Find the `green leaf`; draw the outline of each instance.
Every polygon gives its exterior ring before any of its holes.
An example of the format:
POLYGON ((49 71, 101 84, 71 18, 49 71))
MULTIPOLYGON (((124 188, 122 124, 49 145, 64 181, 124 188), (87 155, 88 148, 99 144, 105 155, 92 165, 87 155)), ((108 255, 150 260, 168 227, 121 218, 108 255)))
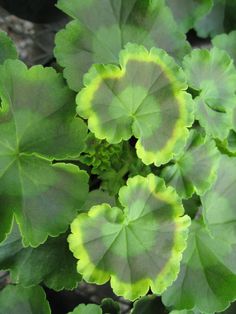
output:
POLYGON ((130 42, 144 45, 148 50, 155 46, 163 49, 179 60, 182 60, 183 56, 190 51, 189 46, 185 39, 185 35, 179 31, 177 26, 168 7, 166 7, 163 0, 155 0, 153 1, 141 0, 71 0, 59 0, 58 7, 76 20, 68 24, 65 29, 59 32, 56 37, 56 46, 55 53, 58 63, 65 68, 64 75, 72 89, 78 91, 83 85, 82 77, 94 63, 113 63, 117 64, 119 61, 118 57, 120 52, 128 42, 130 42))
POLYGON ((233 30, 236 29, 235 13, 236 5, 235 1, 229 0, 225 0, 225 9, 224 28, 226 33, 228 33, 233 30))
MULTIPOLYGON (((216 140, 216 143, 219 150, 220 150, 222 154, 226 154, 229 156, 236 156, 236 133, 234 130, 230 130, 228 137, 224 140, 222 141, 216 140)), ((236 127, 236 115, 235 117, 236 110, 234 110, 233 117, 233 123, 236 127)), ((235 130, 235 127, 234 128, 235 130)))
POLYGON ((143 297, 138 300, 134 303, 133 310, 132 308, 131 314, 154 314, 159 313, 160 307, 160 301, 157 296, 153 295, 149 295, 144 297, 143 297))
POLYGON ((67 240, 67 233, 55 238, 50 238, 43 244, 34 249, 30 247, 24 248, 22 244, 20 233, 15 225, 11 233, 5 241, 0 244, 0 270, 10 270, 11 282, 18 283, 25 287, 29 287, 44 282, 50 288, 55 290, 72 289, 76 287, 78 282, 81 280, 81 276, 76 272, 76 261, 69 250, 67 240))
MULTIPOLYGON (((163 295, 163 301, 166 306, 173 306, 177 309, 191 309, 196 308, 202 313, 213 313, 222 311, 228 307, 231 301, 236 298, 236 277, 235 254, 235 246, 231 246, 228 242, 218 236, 216 239, 212 238, 206 229, 203 223, 192 221, 187 248, 184 252, 179 275, 177 279, 174 283, 163 295)), ((225 227, 221 225, 221 232, 225 227)))
POLYGON ((161 175, 169 185, 173 186, 182 198, 188 198, 192 196, 195 191, 199 195, 204 194, 210 187, 214 181, 216 176, 216 171, 218 163, 218 158, 220 155, 217 149, 214 141, 206 137, 204 138, 197 130, 192 130, 189 137, 188 141, 184 149, 181 154, 177 157, 171 165, 166 167, 162 170, 161 175))
POLYGON ((192 113, 193 106, 191 96, 184 91, 187 87, 183 72, 169 55, 162 50, 153 47, 149 53, 143 46, 129 44, 120 54, 120 67, 112 65, 94 65, 85 77, 85 88, 77 95, 77 112, 84 118, 88 119, 88 124, 89 128, 95 135, 98 139, 105 139, 110 143, 118 143, 123 140, 127 140, 133 135, 139 139, 136 145, 137 153, 138 157, 142 159, 143 163, 148 164, 154 163, 158 166, 167 162, 176 154, 180 152, 184 146, 188 133, 187 126, 191 126, 193 118, 192 113))
POLYGON ((87 212, 93 206, 98 204, 99 203, 107 203, 111 205, 111 206, 115 206, 115 198, 111 196, 105 191, 98 189, 90 192, 89 193, 85 202, 81 208, 80 209, 81 212, 87 212))
POLYGON ((213 0, 177 0, 179 1, 173 0, 166 0, 167 5, 169 6, 177 23, 178 23, 179 28, 184 32, 186 32, 192 28, 195 24, 198 21, 206 15, 210 10, 213 4, 213 0))
POLYGON ((133 300, 147 293, 150 286, 154 293, 162 293, 175 279, 179 270, 179 265, 186 242, 188 228, 190 221, 188 216, 181 217, 184 212, 181 201, 172 187, 166 188, 163 180, 150 173, 146 178, 139 176, 129 179, 126 186, 121 188, 119 195, 119 201, 125 209, 115 207, 111 208, 109 204, 102 204, 91 208, 89 212, 79 215, 74 221, 71 226, 72 233, 68 239, 71 251, 78 260, 77 270, 87 282, 103 284, 111 278, 111 286, 117 295, 121 295, 128 299, 133 300))
POLYGON ((120 313, 120 308, 119 303, 114 301, 114 300, 110 298, 106 298, 102 300, 101 305, 102 310, 103 314, 120 314, 121 312, 120 313))
POLYGON ((225 0, 214 0, 213 3, 214 4, 211 11, 199 21, 195 24, 195 29, 197 32, 197 36, 205 38, 210 36, 212 37, 219 33, 225 32, 224 31, 225 10, 225 0))
POLYGON ((171 314, 204 314, 203 312, 199 312, 198 310, 174 310, 169 313, 171 314))
POLYGON ((201 20, 196 23, 195 28, 197 32, 198 36, 206 38, 207 37, 213 37, 217 34, 225 32, 228 33, 236 28, 235 13, 236 5, 235 1, 229 0, 214 0, 213 2, 214 4, 211 11, 201 20))
POLYGON ((102 310, 101 309, 98 305, 92 304, 84 305, 86 304, 81 304, 75 308, 73 312, 67 313, 70 314, 102 314, 102 310))
POLYGON ((11 149, 20 153, 25 153, 30 154, 34 153, 41 154, 52 159, 66 159, 78 157, 84 147, 87 130, 85 123, 80 119, 75 117, 74 93, 69 90, 60 74, 56 73, 54 69, 40 66, 35 66, 29 69, 20 61, 16 60, 8 60, 4 65, 0 67, 0 94, 2 101, 2 110, 0 111, 1 137, 3 144, 5 148, 0 148, 7 150, 11 149))
POLYGON ((236 243, 236 223, 235 200, 236 178, 236 157, 229 157, 225 155, 222 155, 219 166, 216 180, 214 184, 210 190, 201 198, 203 206, 203 213, 205 222, 209 230, 214 237, 220 236, 233 243, 236 243))
POLYGON ((9 212, 13 215, 14 214, 19 225, 22 234, 24 245, 37 246, 45 241, 48 235, 56 236, 60 233, 65 232, 69 224, 75 216, 78 210, 85 201, 88 190, 88 176, 84 171, 80 171, 79 168, 73 165, 60 163, 53 165, 46 160, 38 157, 24 155, 15 157, 14 154, 8 162, 9 166, 3 163, 5 157, 1 157, 0 162, 3 166, 1 174, 0 186, 1 200, 1 210, 9 212))
POLYGON ((28 70, 23 63, 17 60, 8 60, 0 68, 0 94, 2 101, 2 106, 0 110, 0 130, 1 134, 0 147, 0 213, 6 223, 5 227, 0 228, 1 233, 0 237, 2 241, 10 229, 13 213, 19 225, 25 245, 37 246, 45 241, 48 235, 55 236, 65 231, 86 199, 88 175, 75 166, 61 163, 52 164, 52 160, 76 156, 81 152, 86 134, 85 124, 79 118, 75 118, 73 102, 73 95, 65 85, 63 79, 53 69, 36 66, 28 70))
POLYGON ((9 285, 0 292, 0 314, 49 314, 51 313, 48 302, 47 302, 45 293, 41 287, 24 288, 18 285, 14 286, 15 285, 9 285))
POLYGON ((211 135, 216 138, 222 139, 226 138, 232 125, 232 109, 235 107, 236 99, 235 93, 236 89, 236 71, 231 58, 229 57, 227 53, 215 47, 211 50, 203 49, 194 49, 190 55, 186 56, 183 63, 189 86, 190 87, 198 91, 200 95, 195 98, 196 108, 196 117, 202 127, 204 127, 207 134, 211 135))
POLYGON ((222 34, 215 36, 212 40, 213 46, 226 51, 234 61, 235 66, 236 64, 236 31, 233 31, 228 34, 222 34))
POLYGON ((3 64, 5 60, 10 59, 17 59, 18 55, 16 49, 16 48, 13 42, 10 38, 5 32, 1 31, 0 32, 0 64, 3 64))

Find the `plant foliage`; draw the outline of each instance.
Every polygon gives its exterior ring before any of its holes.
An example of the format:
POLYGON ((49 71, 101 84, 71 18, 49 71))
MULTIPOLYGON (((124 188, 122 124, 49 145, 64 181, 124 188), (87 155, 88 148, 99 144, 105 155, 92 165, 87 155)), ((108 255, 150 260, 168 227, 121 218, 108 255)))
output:
POLYGON ((29 68, 20 60, 13 42, 4 32, 0 33, 0 270, 9 273, 0 293, 0 314, 50 314, 51 310, 44 291, 45 287, 58 291, 75 289, 82 280, 88 283, 110 286, 117 298, 106 298, 96 305, 91 300, 77 306, 70 314, 122 314, 123 306, 119 296, 124 298, 130 314, 156 314, 159 310, 160 299, 170 314, 210 314, 224 311, 236 298, 236 211, 235 207, 236 171, 236 22, 232 13, 236 5, 234 0, 58 0, 57 7, 70 17, 67 25, 56 34, 54 51, 57 64, 55 68, 38 65, 29 68), (210 36, 207 47, 191 47, 187 39, 191 38, 193 31, 200 37, 210 36))

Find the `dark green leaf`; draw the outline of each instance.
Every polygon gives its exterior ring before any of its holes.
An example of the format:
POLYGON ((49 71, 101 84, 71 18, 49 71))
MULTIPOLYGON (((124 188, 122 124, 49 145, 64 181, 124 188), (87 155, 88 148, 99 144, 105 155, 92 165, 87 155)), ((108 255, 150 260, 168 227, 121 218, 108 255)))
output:
POLYGON ((209 230, 214 237, 218 237, 219 235, 224 238, 233 243, 236 243, 236 221, 235 200, 236 178, 236 157, 229 157, 225 155, 222 155, 219 166, 216 180, 214 184, 210 190, 202 197, 201 196, 203 207, 203 213, 205 221, 209 230))
POLYGON ((116 302, 113 300, 109 298, 104 298, 106 299, 103 299, 101 304, 102 312, 104 314, 118 314, 122 313, 120 311, 120 307, 118 302, 116 302))
POLYGON ((215 142, 206 137, 205 139, 197 131, 192 130, 190 134, 189 138, 185 147, 181 154, 175 158, 173 164, 166 167, 162 170, 161 175, 165 180, 169 184, 175 188, 179 195, 183 198, 188 198, 192 196, 195 191, 199 195, 204 194, 210 187, 214 181, 218 164, 218 161, 220 154, 216 148, 215 142))
POLYGON ((212 40, 213 46, 226 51, 234 61, 235 66, 236 64, 236 31, 232 31, 231 33, 227 34, 222 34, 215 36, 212 40))
POLYGON ((212 0, 166 0, 167 5, 170 7, 175 19, 178 24, 179 28, 184 32, 186 32, 192 28, 196 23, 198 21, 206 15, 210 10, 212 8, 213 2, 212 0))
POLYGON ((135 302, 133 308, 131 312, 131 314, 155 314, 159 312, 160 306, 160 301, 157 296, 153 295, 149 295, 139 299, 139 300, 135 302))
POLYGON ((0 269, 5 270, 10 270, 11 280, 12 282, 21 284, 22 286, 27 287, 41 283, 43 281, 50 288, 55 290, 68 289, 72 289, 76 287, 81 278, 81 277, 76 270, 76 261, 69 250, 67 240, 67 234, 63 234, 56 238, 50 238, 43 244, 34 249, 30 247, 24 248, 22 244, 21 237, 17 227, 15 225, 11 233, 5 241, 0 244, 0 269))
POLYGON ((219 33, 220 33, 224 32, 224 28, 225 10, 225 0, 214 0, 213 2, 214 4, 211 11, 199 21, 195 24, 195 28, 199 37, 201 37, 205 38, 209 36, 213 37, 214 36, 219 33))
POLYGON ((234 66, 232 60, 226 52, 215 47, 211 50, 203 49, 194 49, 190 55, 186 56, 183 63, 189 86, 190 87, 198 91, 200 95, 195 98, 196 108, 196 117, 202 127, 204 127, 207 134, 216 138, 223 140, 228 136, 229 131, 232 127, 232 111, 236 104, 236 98, 235 94, 236 88, 236 71, 234 66))
POLYGON ((58 33, 56 37, 56 45, 55 54, 60 65, 65 68, 64 73, 70 87, 77 91, 82 87, 82 80, 83 76, 88 70, 93 63, 119 63, 119 53, 128 42, 144 45, 148 49, 155 47, 162 48, 179 60, 189 51, 189 46, 186 41, 184 34, 179 31, 177 26, 168 7, 166 7, 163 0, 90 0, 59 0, 58 7, 76 20, 67 25, 66 29, 58 33))
POLYGON ((51 313, 48 302, 47 302, 45 293, 41 287, 24 288, 18 285, 14 286, 15 285, 9 285, 0 292, 0 314, 49 314, 51 313))
POLYGON ((112 206, 115 206, 115 198, 111 196, 106 192, 102 190, 98 189, 90 192, 89 193, 86 200, 84 204, 80 209, 81 212, 87 212, 93 206, 99 203, 106 203, 112 206))
POLYGON ((193 119, 193 102, 191 96, 186 91, 187 85, 183 71, 167 53, 161 49, 153 48, 149 51, 142 46, 132 44, 128 44, 124 50, 120 53, 120 67, 112 65, 94 65, 85 77, 85 88, 77 95, 77 112, 84 118, 88 119, 88 124, 89 128, 95 135, 98 139, 106 139, 109 143, 116 144, 124 140, 129 140, 133 134, 138 140, 136 144, 137 155, 147 165, 154 163, 158 166, 168 162, 174 155, 179 153, 183 148, 188 135, 188 131, 187 127, 192 125, 193 119))
POLYGON ((24 64, 17 60, 8 60, 0 68, 0 94, 2 101, 2 106, 0 110, 0 130, 1 134, 0 147, 0 212, 6 224, 1 230, 2 234, 0 235, 1 241, 9 230, 13 212, 20 227, 24 244, 36 246, 45 241, 48 235, 55 236, 65 231, 79 209, 85 201, 88 188, 87 183, 88 179, 86 174, 77 167, 72 165, 60 163, 52 165, 51 159, 71 158, 79 155, 83 147, 86 134, 86 126, 79 118, 75 118, 73 95, 65 85, 63 79, 53 69, 36 66, 28 70, 24 64))
POLYGON ((183 255, 180 272, 177 279, 174 283, 163 295, 163 301, 165 305, 172 306, 177 309, 191 309, 196 308, 202 313, 213 313, 222 311, 227 308, 236 297, 236 267, 235 263, 236 253, 236 246, 231 244, 225 239, 221 238, 220 230, 224 231, 224 225, 220 226, 217 238, 212 238, 203 223, 194 221, 193 220, 188 239, 188 245, 186 250, 183 255))
POLYGON ((72 234, 68 238, 70 248, 76 258, 79 259, 77 269, 83 276, 85 280, 92 283, 103 284, 111 278, 111 285, 115 293, 131 300, 135 299, 146 294, 151 286, 153 293, 162 293, 175 279, 179 270, 179 265, 186 242, 188 228, 190 221, 188 216, 182 216, 184 212, 180 199, 172 187, 166 188, 162 179, 150 174, 145 178, 140 176, 128 179, 127 186, 120 188, 119 199, 125 210, 105 204, 93 206, 88 213, 80 214, 71 225, 72 234))

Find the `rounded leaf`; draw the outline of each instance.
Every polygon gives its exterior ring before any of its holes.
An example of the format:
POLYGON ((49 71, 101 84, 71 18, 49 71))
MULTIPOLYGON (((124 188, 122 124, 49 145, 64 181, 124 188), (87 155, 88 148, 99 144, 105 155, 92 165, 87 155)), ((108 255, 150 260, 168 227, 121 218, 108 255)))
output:
POLYGON ((4 239, 10 228, 13 214, 19 224, 25 245, 37 246, 45 241, 49 235, 54 236, 66 231, 69 225, 84 202, 88 191, 88 175, 75 166, 61 163, 52 164, 52 160, 75 157, 79 155, 83 147, 87 129, 84 122, 80 119, 75 117, 75 109, 73 99, 73 93, 67 88, 61 75, 57 74, 54 69, 36 66, 29 69, 19 60, 7 60, 0 68, 0 96, 2 101, 0 109, 0 131, 1 135, 0 146, 0 218, 7 224, 0 228, 0 239, 4 239))
POLYGON ((167 162, 184 147, 188 132, 187 127, 191 125, 193 120, 192 111, 193 108, 191 96, 184 91, 187 87, 183 72, 169 55, 162 50, 153 47, 149 53, 143 46, 129 44, 120 54, 120 67, 113 65, 94 65, 85 77, 85 88, 77 95, 77 112, 84 118, 88 119, 88 124, 89 128, 95 135, 98 139, 105 139, 110 143, 118 143, 123 140, 127 140, 133 135, 139 139, 136 145, 137 154, 145 164, 150 164, 154 162, 157 166, 167 162))
POLYGON ((180 29, 184 32, 186 32, 190 30, 196 23, 198 21, 207 14, 210 10, 213 4, 213 0, 177 0, 179 1, 173 0, 166 0, 166 3, 170 8, 176 21, 177 22, 180 29))
POLYGON ((108 298, 106 298, 102 300, 101 304, 102 312, 105 314, 121 314, 121 312, 119 302, 112 300, 114 299, 108 298))
POLYGON ((160 299, 155 295, 149 295, 145 296, 134 302, 133 309, 132 308, 131 314, 155 314, 160 312, 160 299))
POLYGON ((205 314, 197 310, 174 310, 169 313, 171 314, 205 314))
POLYGON ((115 206, 116 200, 115 202, 115 197, 109 195, 107 192, 100 189, 96 189, 89 192, 85 202, 81 208, 80 209, 81 212, 87 212, 93 206, 98 204, 99 203, 107 203, 111 205, 111 206, 115 206))
MULTIPOLYGON (((202 222, 192 221, 189 235, 187 248, 184 253, 181 263, 181 269, 177 279, 167 290, 161 298, 166 306, 172 306, 177 309, 187 309, 192 310, 193 308, 200 311, 200 313, 211 313, 220 312, 227 308, 236 297, 236 278, 235 255, 235 246, 231 245, 227 240, 221 238, 220 232, 217 238, 213 238, 208 232, 206 228, 202 222)), ((225 226, 221 226, 222 231, 225 226)))
POLYGON ((78 157, 83 148, 87 133, 87 129, 85 124, 81 119, 76 116, 74 97, 74 93, 69 90, 64 81, 62 76, 56 72, 53 68, 44 68, 41 66, 34 66, 29 69, 19 60, 7 60, 0 68, 0 95, 2 102, 2 107, 0 111, 0 126, 2 146, 9 149, 11 153, 26 153, 28 154, 37 153, 51 159, 68 159, 78 157))
POLYGON ((67 313, 70 314, 102 314, 102 312, 101 308, 97 305, 93 304, 89 304, 85 305, 86 304, 80 304, 80 305, 76 307, 73 311, 74 312, 67 313))
POLYGON ((182 198, 188 198, 192 196, 195 191, 199 195, 204 194, 210 187, 213 183, 216 177, 216 172, 218 164, 218 160, 220 155, 219 151, 216 148, 215 142, 206 137, 201 136, 196 130, 192 130, 186 145, 184 149, 180 155, 176 157, 172 164, 166 167, 162 170, 161 175, 169 185, 173 186, 182 198))
POLYGON ((111 278, 111 285, 115 293, 131 300, 146 294, 150 286, 154 293, 161 294, 175 279, 179 270, 179 265, 186 242, 188 228, 190 221, 188 216, 181 217, 184 212, 180 199, 172 188, 166 188, 163 180, 150 173, 146 178, 139 176, 129 179, 126 186, 121 188, 119 195, 119 201, 124 206, 124 210, 105 204, 93 206, 88 213, 79 215, 71 225, 72 234, 68 238, 70 248, 75 257, 79 259, 77 269, 86 281, 99 284, 103 284, 111 278))
POLYGON ((20 234, 15 223, 10 235, 8 235, 7 239, 0 244, 0 270, 10 270, 11 282, 18 283, 24 287, 28 287, 39 284, 43 282, 50 288, 55 290, 72 289, 76 287, 81 278, 81 277, 76 270, 76 261, 69 250, 67 242, 67 233, 54 238, 50 238, 43 244, 35 248, 27 247, 23 247, 20 234))
POLYGON ((235 94, 236 88, 236 71, 232 60, 225 51, 216 48, 210 50, 204 49, 196 49, 192 51, 192 53, 184 58, 183 66, 186 74, 189 87, 198 91, 200 95, 195 98, 196 108, 196 117, 199 122, 205 129, 206 133, 216 138, 222 139, 226 138, 232 125, 232 110, 235 106, 236 102, 236 98, 235 94))
MULTIPOLYGON (((196 31, 198 36, 203 38, 212 37, 216 35, 217 34, 224 32, 224 26, 225 14, 226 6, 225 8, 226 1, 224 0, 214 0, 212 8, 208 14, 206 15, 196 23, 194 27, 196 31)), ((230 1, 226 0, 231 3, 234 1, 228 0, 230 1)))
POLYGON ((236 157, 229 157, 225 155, 222 155, 220 161, 217 173, 217 177, 215 182, 210 190, 203 196, 201 198, 203 206, 203 214, 205 222, 211 234, 216 237, 220 235, 233 243, 236 243, 236 223, 235 200, 236 178, 236 157))
POLYGON ((77 91, 83 86, 83 76, 93 63, 113 63, 117 64, 119 61, 119 53, 124 47, 129 42, 143 45, 149 49, 153 47, 160 47, 179 60, 182 60, 183 56, 189 52, 190 48, 183 33, 179 31, 177 26, 168 7, 166 7, 163 0, 156 0, 152 1, 142 0, 69 0, 59 0, 58 7, 76 20, 71 22, 65 28, 56 35, 56 43, 55 54, 59 64, 64 67, 64 75, 67 80, 70 87, 77 91))
POLYGON ((236 32, 235 30, 227 34, 222 34, 215 36, 212 40, 213 46, 226 51, 229 55, 234 61, 235 66, 236 64, 236 32))
POLYGON ((38 286, 30 288, 24 288, 18 285, 9 285, 0 292, 0 314, 18 314, 22 313, 27 314, 49 314, 51 313, 48 301, 46 300, 46 296, 43 289, 38 286))
POLYGON ((205 37, 203 38, 211 37, 224 32, 229 33, 233 28, 234 30, 236 25, 235 22, 235 13, 236 5, 235 1, 229 0, 214 0, 212 10, 202 19, 196 23, 195 28, 199 37, 205 37))
POLYGON ((25 246, 31 245, 35 247, 44 242, 48 236, 55 236, 66 231, 70 223, 76 215, 78 210, 83 204, 86 198, 88 191, 88 175, 76 166, 71 164, 57 163, 53 165, 47 160, 34 156, 22 155, 16 159, 14 155, 7 165, 3 163, 4 157, 0 155, 0 164, 2 167, 0 174, 0 207, 2 212, 14 214, 19 226, 25 246))

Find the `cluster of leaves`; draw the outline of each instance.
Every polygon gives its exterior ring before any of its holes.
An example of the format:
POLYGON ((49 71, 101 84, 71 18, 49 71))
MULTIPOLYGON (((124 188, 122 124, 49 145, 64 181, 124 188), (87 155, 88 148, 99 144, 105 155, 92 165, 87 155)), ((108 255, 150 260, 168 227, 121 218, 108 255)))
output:
MULTIPOLYGON (((213 313, 225 310, 236 297, 236 212, 235 207, 236 167, 236 34, 232 13, 235 1, 219 0, 59 0, 57 6, 73 19, 56 36, 55 56, 64 73, 57 73, 54 69, 35 66, 29 69, 18 59, 14 45, 4 33, 0 34, 0 220, 0 269, 10 272, 10 284, 0 292, 0 314, 10 313, 49 314, 50 309, 41 284, 55 290, 74 289, 82 279, 89 283, 101 285, 109 281, 114 293, 134 302, 130 314, 156 314, 157 295, 161 295, 163 303, 172 314, 188 314, 213 313), (200 37, 213 36, 211 47, 192 49, 186 38, 186 33, 193 28, 200 37)), ((100 304, 79 305, 72 314, 120 313, 119 304, 110 299, 106 299, 100 304)))
MULTIPOLYGON (((84 165, 91 167, 92 168, 88 168, 88 172, 91 171, 91 174, 96 174, 101 182, 100 188, 107 191, 111 195, 116 195, 121 187, 125 184, 125 177, 131 177, 140 174, 144 176, 152 172, 149 166, 143 164, 136 156, 134 148, 127 142, 122 142, 118 144, 111 144, 104 140, 100 140, 95 137, 93 133, 89 133, 86 140, 84 149, 79 157, 79 161, 84 165)), ((96 184, 96 180, 94 183, 96 184)))

